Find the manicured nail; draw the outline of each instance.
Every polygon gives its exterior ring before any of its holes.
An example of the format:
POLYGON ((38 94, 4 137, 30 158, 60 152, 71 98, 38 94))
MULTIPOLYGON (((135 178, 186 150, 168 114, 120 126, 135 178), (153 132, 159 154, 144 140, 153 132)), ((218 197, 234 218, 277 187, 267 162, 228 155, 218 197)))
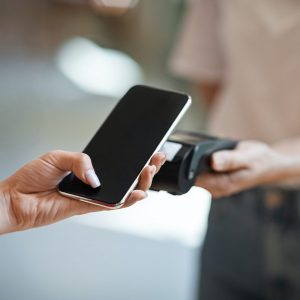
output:
POLYGON ((90 169, 91 170, 86 171, 85 175, 86 179, 90 185, 91 187, 96 188, 100 186, 101 184, 98 177, 97 176, 94 170, 90 169))

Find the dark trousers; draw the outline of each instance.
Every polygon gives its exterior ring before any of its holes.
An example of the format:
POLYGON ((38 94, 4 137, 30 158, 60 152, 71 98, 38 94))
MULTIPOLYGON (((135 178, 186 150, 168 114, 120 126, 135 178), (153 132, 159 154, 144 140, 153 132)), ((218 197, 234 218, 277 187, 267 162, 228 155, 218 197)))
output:
POLYGON ((229 197, 212 201, 207 234, 202 251, 199 300, 236 300, 240 299, 287 300, 300 299, 300 192, 265 188, 251 190, 229 197))

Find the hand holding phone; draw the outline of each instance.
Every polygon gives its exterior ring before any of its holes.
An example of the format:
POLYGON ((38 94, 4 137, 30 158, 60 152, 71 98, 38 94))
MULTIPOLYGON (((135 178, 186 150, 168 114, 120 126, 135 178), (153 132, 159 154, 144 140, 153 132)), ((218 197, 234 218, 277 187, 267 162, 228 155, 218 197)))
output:
POLYGON ((117 208, 123 205, 128 196, 136 186, 140 175, 143 169, 149 162, 152 156, 159 150, 183 115, 191 104, 191 100, 188 95, 176 92, 163 90, 144 86, 135 86, 129 90, 116 106, 107 119, 84 150, 83 152, 87 154, 91 157, 95 171, 100 176, 101 186, 97 188, 93 188, 79 180, 72 172, 60 183, 59 188, 61 194, 86 202, 111 208, 117 208))
MULTIPOLYGON (((93 167, 89 157, 80 153, 57 150, 48 153, 28 163, 6 179, 0 182, 0 234, 23 230, 51 224, 72 216, 93 212, 107 210, 106 207, 97 206, 68 198, 61 195, 57 190, 57 183, 70 171, 74 172, 79 179, 88 184, 94 185, 94 181, 86 177, 86 172, 89 171, 93 172, 93 167)), ((123 206, 128 207, 136 202, 145 198, 146 192, 150 187, 154 170, 158 171, 165 158, 161 153, 157 153, 150 161, 150 165, 143 169, 137 187, 129 196, 123 206)))

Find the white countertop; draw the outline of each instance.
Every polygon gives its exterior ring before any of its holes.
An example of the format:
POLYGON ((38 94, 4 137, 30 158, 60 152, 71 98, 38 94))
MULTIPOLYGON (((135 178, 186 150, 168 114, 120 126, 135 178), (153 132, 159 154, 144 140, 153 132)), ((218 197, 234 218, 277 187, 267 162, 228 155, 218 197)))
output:
POLYGON ((210 194, 204 189, 193 187, 188 194, 178 196, 174 196, 164 192, 158 192, 150 191, 147 199, 142 201, 127 209, 97 213, 76 217, 74 221, 93 227, 104 228, 152 239, 157 240, 173 240, 183 244, 188 247, 200 247, 205 236, 207 225, 207 220, 210 207, 210 194))

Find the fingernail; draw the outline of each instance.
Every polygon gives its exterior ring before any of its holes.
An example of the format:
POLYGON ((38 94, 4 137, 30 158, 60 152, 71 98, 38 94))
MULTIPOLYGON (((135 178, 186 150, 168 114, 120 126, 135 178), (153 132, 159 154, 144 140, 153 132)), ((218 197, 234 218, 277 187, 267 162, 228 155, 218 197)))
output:
POLYGON ((94 170, 90 169, 91 170, 86 171, 85 175, 86 179, 90 185, 91 187, 96 188, 100 186, 101 184, 98 177, 97 176, 94 170))

